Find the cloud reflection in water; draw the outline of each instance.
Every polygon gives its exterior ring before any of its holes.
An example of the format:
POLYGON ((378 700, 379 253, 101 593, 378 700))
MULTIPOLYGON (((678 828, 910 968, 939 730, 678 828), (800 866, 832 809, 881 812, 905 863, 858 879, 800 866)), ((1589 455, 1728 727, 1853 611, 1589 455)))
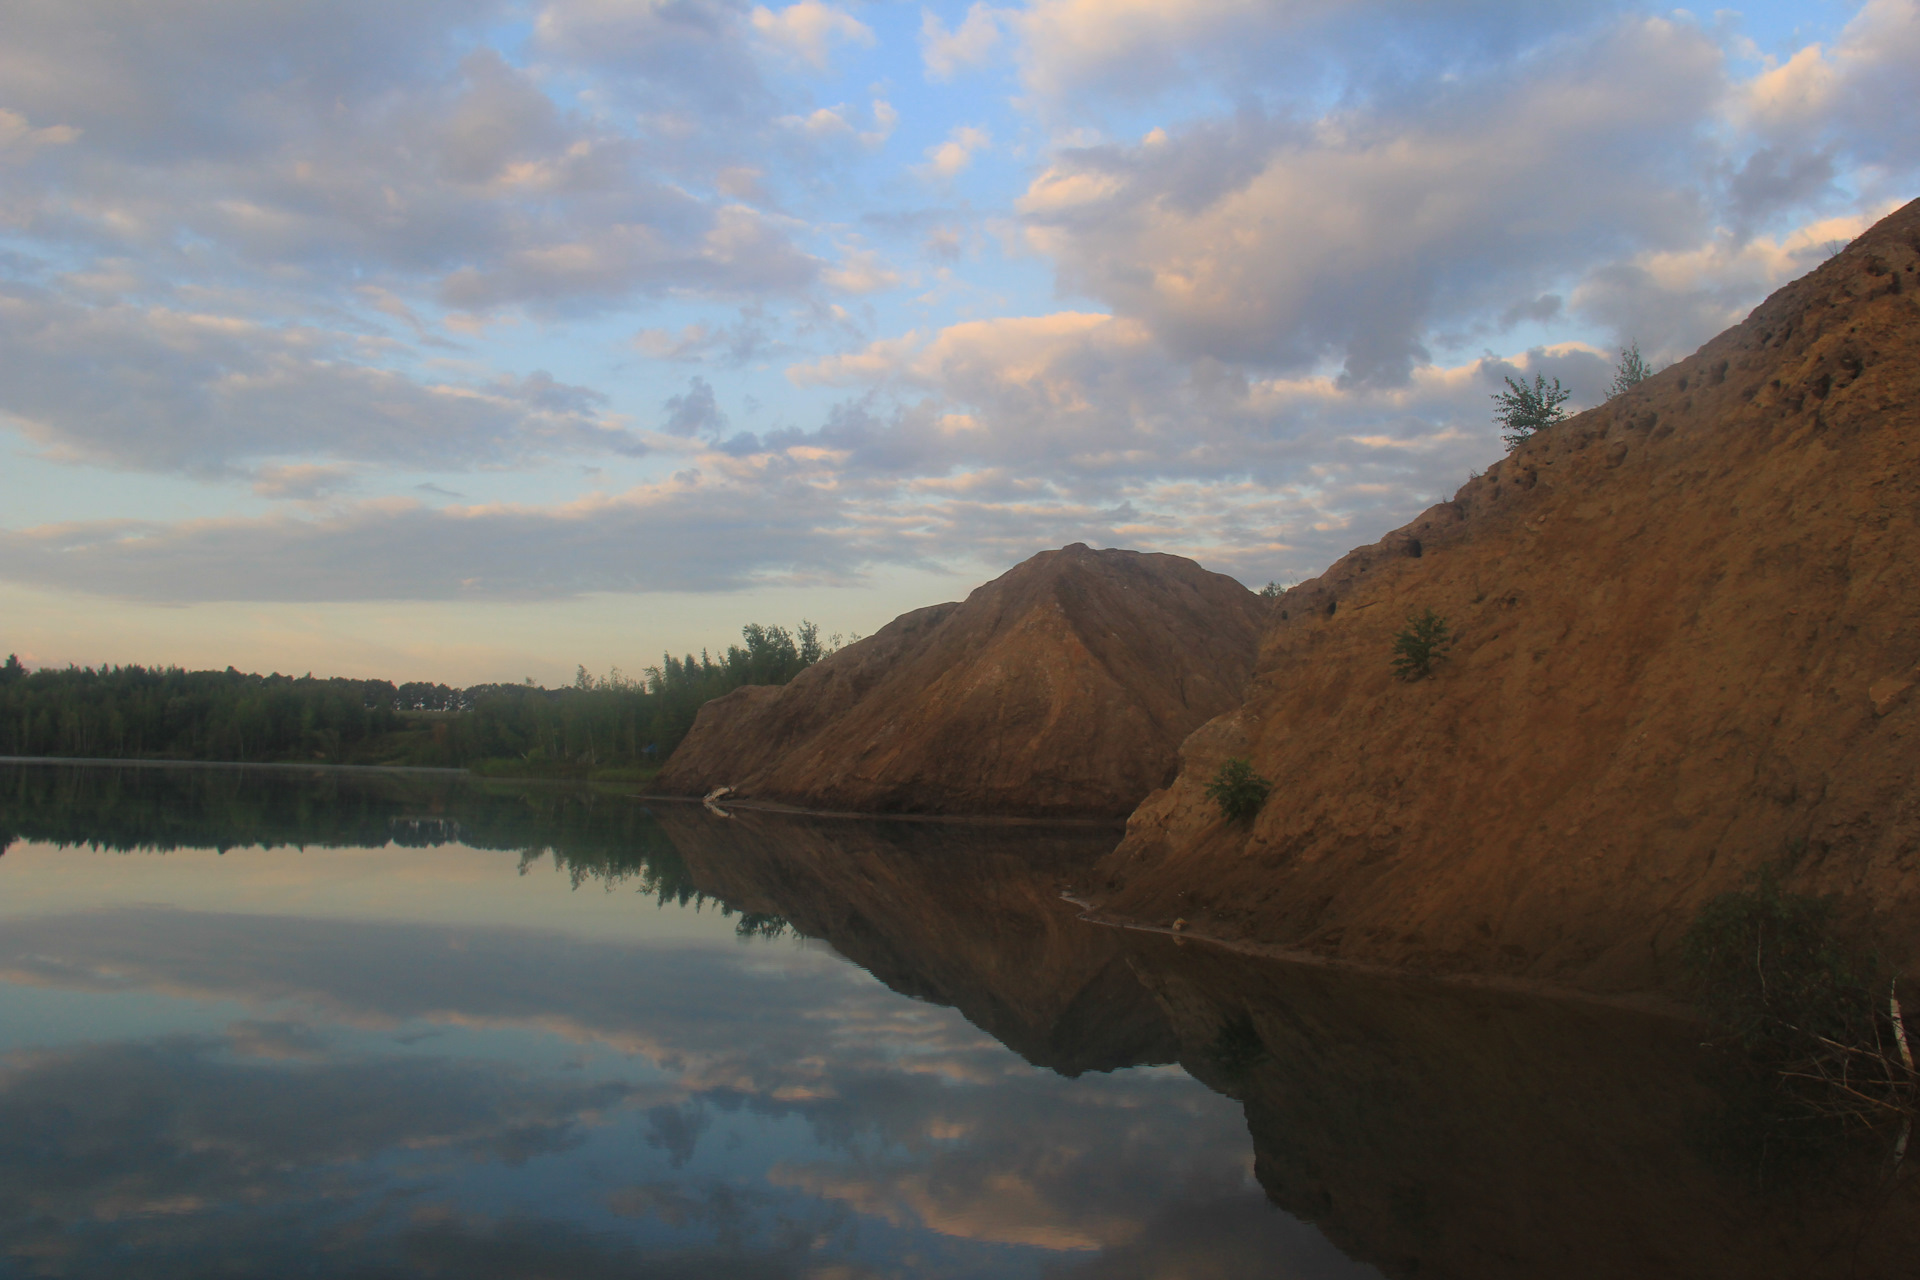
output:
MULTIPOLYGON (((322 1274, 825 1276, 879 1274, 906 1257, 919 1275, 1037 1275, 1053 1261, 1102 1276, 1188 1273, 1097 1262, 1138 1248, 1163 1260, 1207 1251, 1180 1224, 1222 1216, 1285 1226, 1269 1243, 1285 1255, 1355 1271, 1312 1232, 1271 1209, 1250 1182, 1250 1155, 1238 1108, 1170 1068, 1065 1079, 1029 1066, 950 1011, 900 997, 834 957, 786 943, 666 948, 510 928, 221 914, 180 909, 122 908, 10 921, 0 948, 0 1006, 37 1001, 67 1010, 52 1026, 89 1025, 89 1036, 28 1036, 0 1067, 0 1249, 30 1275, 98 1275, 134 1254, 144 1275, 278 1272, 296 1257, 322 1274), (129 999, 179 1030, 115 1039, 112 1017, 129 999)), ((1259 1269, 1217 1257, 1207 1275, 1270 1274, 1274 1253, 1258 1247, 1259 1269)))

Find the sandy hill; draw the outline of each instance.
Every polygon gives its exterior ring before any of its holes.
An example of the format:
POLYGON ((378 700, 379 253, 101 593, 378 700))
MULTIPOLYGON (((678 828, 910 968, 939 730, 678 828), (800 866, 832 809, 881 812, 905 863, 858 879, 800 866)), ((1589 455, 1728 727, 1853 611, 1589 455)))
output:
POLYGON ((816 664, 784 687, 746 687, 706 705, 659 780, 663 791, 693 795, 726 784, 745 796, 827 810, 1122 817, 1178 769, 1178 743, 1200 724, 1238 704, 1255 655, 1265 602, 1236 582, 1179 557, 1075 546, 1035 556, 958 602, 917 610, 816 664))
POLYGON ((1672 978, 1677 942, 1698 906, 1768 860, 1788 865, 1790 889, 1842 895, 1844 913, 1910 969, 1920 954, 1920 477, 1920 202, 1914 202, 1757 308, 1746 321, 1632 391, 1536 437, 1406 528, 1350 555, 1279 601, 1244 705, 1193 735, 1177 783, 1143 804, 1105 868, 1109 911, 1358 960, 1437 970, 1500 971, 1603 990, 1644 988, 1672 978), (1411 613, 1431 608, 1450 622, 1458 642, 1431 679, 1407 684, 1390 670, 1393 638, 1411 613), (1249 829, 1222 823, 1201 790, 1224 758, 1246 756, 1276 790, 1249 829))

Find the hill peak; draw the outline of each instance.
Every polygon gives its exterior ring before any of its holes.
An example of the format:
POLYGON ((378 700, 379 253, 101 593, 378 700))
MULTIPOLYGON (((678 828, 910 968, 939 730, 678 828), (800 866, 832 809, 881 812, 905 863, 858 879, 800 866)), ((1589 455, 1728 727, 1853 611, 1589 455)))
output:
POLYGON ((1040 553, 972 592, 965 601, 915 611, 815 665, 785 687, 744 689, 707 705, 660 779, 663 788, 688 794, 727 784, 747 796, 819 809, 1040 816, 1121 816, 1173 774, 1178 743, 1190 730, 1237 702, 1256 650, 1264 603, 1240 584, 1181 557, 1074 546, 1040 553))

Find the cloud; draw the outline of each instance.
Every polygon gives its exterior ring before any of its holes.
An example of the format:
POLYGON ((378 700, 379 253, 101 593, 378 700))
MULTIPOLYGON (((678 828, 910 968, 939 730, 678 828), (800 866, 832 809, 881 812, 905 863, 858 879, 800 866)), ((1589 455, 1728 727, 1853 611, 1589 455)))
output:
POLYGON ((1714 100, 1720 69, 1719 51, 1692 29, 1647 19, 1624 25, 1596 43, 1459 85, 1433 85, 1417 102, 1342 109, 1309 125, 1251 115, 1193 126, 1181 137, 1064 152, 1034 180, 1020 204, 1029 244, 1055 261, 1062 285, 1143 320, 1176 352, 1286 370, 1337 362, 1356 385, 1399 385, 1428 357, 1422 341, 1432 326, 1538 294, 1541 283, 1622 243, 1683 243, 1701 229, 1699 202, 1672 184, 1673 154, 1688 149, 1694 128, 1714 100))
POLYGON ((124 468, 215 473, 267 458, 310 457, 423 466, 463 467, 554 453, 645 451, 637 438, 603 419, 597 393, 559 384, 543 373, 479 386, 421 382, 375 363, 389 352, 357 335, 269 324, 233 316, 123 303, 94 307, 32 290, 0 289, 0 411, 30 440, 54 457, 124 468))
POLYGON ((1734 123, 1760 137, 1768 148, 1788 157, 1773 163, 1790 170, 1810 164, 1810 157, 1831 150, 1843 151, 1858 161, 1900 172, 1920 163, 1920 142, 1906 124, 1920 109, 1920 87, 1912 73, 1915 58, 1920 58, 1920 0, 1868 0, 1847 24, 1830 50, 1817 43, 1801 48, 1783 62, 1770 59, 1761 72, 1739 87, 1727 112, 1734 123))
POLYGON ((398 10, 374 0, 257 5, 235 0, 127 8, 107 0, 69 0, 19 9, 9 15, 9 38, 0 49, 0 82, 7 86, 9 106, 43 122, 79 128, 88 148, 124 162, 161 163, 195 154, 205 157, 257 154, 295 119, 321 106, 352 102, 417 77, 419 66, 444 63, 451 36, 470 21, 484 21, 506 6, 481 0, 425 0, 398 10))
POLYGON ((16 112, 0 109, 0 162, 10 163, 25 160, 42 148, 69 145, 80 136, 80 130, 68 125, 57 125, 33 129, 25 117, 16 112))
POLYGON ((799 130, 816 139, 822 139, 837 136, 852 136, 855 131, 853 126, 846 118, 844 105, 831 108, 819 108, 806 117, 794 116, 783 117, 780 123, 799 130))
POLYGON ((352 486, 356 475, 350 468, 309 464, 292 464, 262 467, 254 473, 253 490, 257 496, 282 500, 312 501, 330 496, 352 486))
POLYGON ((1186 360, 1168 351, 1141 322, 1097 313, 1064 313, 961 323, 930 334, 910 334, 788 370, 797 384, 865 390, 814 432, 767 434, 763 447, 828 451, 836 475, 897 486, 886 501, 851 508, 895 553, 938 557, 940 547, 967 546, 994 562, 1009 563, 1044 547, 1076 540, 1178 552, 1255 581, 1310 572, 1450 494, 1502 451, 1489 402, 1505 373, 1547 372, 1575 390, 1578 404, 1596 402, 1610 374, 1609 357, 1578 345, 1532 352, 1509 361, 1476 359, 1448 368, 1422 366, 1403 386, 1359 388, 1323 375, 1257 377, 1222 362, 1186 360))
POLYGON ((1566 0, 1297 0, 1283 5, 1252 0, 1029 0, 1021 9, 1002 11, 1004 24, 1018 34, 1017 58, 1027 90, 1050 111, 1084 111, 1091 98, 1137 101, 1202 86, 1230 101, 1245 95, 1341 96, 1348 86, 1361 92, 1398 77, 1418 78, 1484 62, 1506 60, 1552 34, 1616 13, 1622 4, 1579 4, 1566 0))
POLYGON ((688 391, 670 398, 664 406, 669 416, 661 429, 674 436, 716 435, 723 431, 727 423, 726 415, 719 408, 712 386, 699 376, 690 379, 688 391))
POLYGON ((1224 31, 1244 32, 1266 14, 1293 16, 1291 10, 1325 8, 1319 4, 1272 6, 1257 0, 1119 0, 1118 4, 1085 0, 1036 0, 1011 19, 1023 38, 1022 54, 1029 86, 1046 95, 1055 96, 1090 87, 1114 88, 1132 84, 1134 92, 1166 84, 1178 75, 1182 54, 1217 40, 1224 31))
POLYGON ((1307 572, 1444 497, 1500 451, 1488 401, 1501 372, 1542 369, 1591 397, 1605 381, 1607 358, 1579 350, 1421 370, 1402 388, 1346 389, 1327 376, 1253 377, 1224 363, 1178 359, 1141 322, 1095 313, 1062 313, 959 324, 791 368, 796 384, 845 388, 851 395, 813 428, 787 427, 729 437, 713 384, 698 378, 666 403, 665 431, 694 445, 689 469, 674 480, 552 507, 440 507, 368 501, 321 516, 145 524, 92 521, 0 535, 0 575, 15 581, 141 600, 554 599, 594 591, 730 590, 761 582, 853 577, 883 564, 935 564, 964 554, 1006 564, 1045 547, 1080 540, 1189 554, 1252 580, 1307 572), (633 547, 675 546, 674 557, 635 556, 633 547))
POLYGON ((843 10, 820 0, 801 0, 777 13, 765 7, 756 7, 752 13, 752 26, 766 40, 821 71, 827 70, 833 45, 849 43, 871 48, 877 40, 871 28, 843 10))
MULTIPOLYGON (((955 1257, 957 1245, 1013 1240, 1091 1261, 1083 1246, 1168 1233, 1153 1223, 1169 1196, 1188 1208, 1246 1200, 1247 1138, 1239 1107, 1177 1071, 1093 1073, 1071 1082, 1027 1066, 950 1010, 900 997, 845 963, 817 953, 776 960, 736 949, 590 941, 540 930, 132 908, 10 923, 0 964, 14 986, 247 1011, 225 1034, 113 1041, 18 1054, 0 1067, 0 1199, 0 1249, 54 1222, 79 1246, 104 1250, 138 1234, 145 1258, 226 1258, 239 1240, 260 1260, 298 1251, 345 1275, 375 1272, 396 1243, 448 1274, 491 1276, 489 1249, 508 1249, 521 1274, 733 1274, 723 1266, 673 1268, 706 1236, 748 1274, 789 1275, 836 1259, 852 1208, 955 1257), (440 1208, 540 1157, 526 1188, 556 1187, 549 1224, 467 1223, 440 1208), (582 1248, 577 1187, 538 1172, 590 1170, 600 1204, 626 1222, 588 1222, 622 1267, 601 1266, 582 1248), (494 1064, 489 1031, 540 1051, 494 1064), (399 1050, 395 1041, 451 1029, 460 1035, 399 1050), (548 1066, 591 1052, 591 1072, 548 1066), (785 1253, 788 1266, 755 1270, 748 1264, 785 1253), (379 1213, 398 1193, 409 1212, 379 1213)), ((995 1271, 1005 1252, 957 1255, 966 1271, 995 1271)), ((1293 1244, 1313 1259, 1315 1233, 1301 1228, 1293 1244)), ((526 1212, 551 1212, 536 1193, 526 1212)))
MULTIPOLYGON (((652 120, 704 120, 711 128, 771 115, 777 99, 752 54, 753 27, 745 6, 730 0, 675 0, 671 3, 635 3, 631 0, 549 0, 540 6, 533 27, 535 47, 548 59, 600 73, 596 91, 642 112, 652 120)), ((656 136, 656 145, 670 144, 670 138, 656 136)))
POLYGON ((930 228, 922 241, 921 249, 926 256, 936 261, 951 265, 961 260, 964 248, 963 234, 959 229, 943 225, 930 228))
MULTIPOLYGON (((18 1054, 0 1070, 0 1113, 8 1120, 0 1154, 0 1241, 16 1246, 35 1217, 75 1226, 121 1220, 211 1224, 213 1206, 247 1206, 264 1225, 294 1226, 281 1213, 349 1201, 363 1190, 355 1166, 377 1153, 432 1149, 508 1165, 568 1150, 593 1112, 618 1104, 635 1090, 623 1084, 516 1078, 519 1073, 488 1065, 398 1054, 360 1061, 320 1058, 321 1040, 308 1025, 241 1023, 229 1038, 175 1035, 145 1042, 92 1044, 18 1054)), ((85 1230, 67 1237, 77 1247, 85 1230)))
POLYGON ((1585 275, 1571 294, 1572 309, 1615 330, 1625 340, 1638 341, 1644 353, 1664 364, 1685 357, 1711 337, 1738 322, 1767 294, 1819 266, 1837 246, 1847 243, 1900 203, 1891 201, 1875 210, 1812 221, 1777 236, 1741 236, 1728 231, 1698 245, 1670 251, 1651 250, 1597 266, 1585 275))
POLYGON ((884 145, 897 125, 899 117, 897 110, 885 99, 875 99, 871 106, 872 128, 863 130, 857 127, 846 104, 818 108, 806 116, 792 115, 780 117, 778 124, 805 135, 814 142, 825 142, 838 139, 856 139, 867 148, 876 149, 884 145))
POLYGON ((730 205, 709 213, 683 197, 662 195, 690 218, 682 230, 698 229, 698 235, 666 236, 651 222, 619 222, 598 227, 579 239, 552 242, 509 251, 490 269, 467 267, 452 272, 441 287, 441 299, 448 305, 474 311, 518 303, 565 304, 576 301, 616 302, 636 295, 683 289, 713 297, 799 292, 818 275, 819 261, 795 247, 776 223, 748 206, 730 205))
POLYGON ((899 285, 902 280, 900 274, 884 263, 876 251, 869 249, 859 249, 848 252, 840 265, 822 273, 822 282, 839 291, 858 295, 883 291, 899 285))
POLYGON ((805 483, 775 475, 748 482, 692 476, 610 497, 594 495, 555 507, 487 506, 430 507, 402 500, 366 501, 322 517, 223 518, 166 524, 106 520, 0 532, 0 578, 13 582, 160 603, 226 600, 318 601, 491 599, 552 601, 598 591, 733 591, 763 581, 818 580, 852 573, 869 557, 843 523, 839 500, 805 483))
POLYGON ((961 71, 982 66, 998 51, 1002 37, 999 12, 982 0, 976 0, 958 27, 949 30, 939 16, 930 9, 923 10, 920 39, 923 61, 928 78, 937 81, 948 81, 961 71))
POLYGON ((860 134, 861 142, 870 148, 878 148, 890 139, 899 122, 899 112, 885 99, 875 99, 872 104, 873 129, 860 134))
POLYGON ((661 566, 627 566, 594 519, 627 538, 704 540, 699 581, 740 586, 804 575, 803 550, 836 580, 875 563, 1010 557, 1045 540, 1114 539, 1199 554, 1258 577, 1364 542, 1497 454, 1484 385, 1500 369, 1544 368, 1585 385, 1618 339, 1665 361, 1685 353, 1903 195, 1916 173, 1920 0, 1866 0, 1837 37, 1759 63, 1730 26, 1600 4, 1384 0, 990 0, 921 13, 918 44, 890 50, 939 80, 998 65, 1018 73, 1020 95, 967 122, 932 113, 898 156, 897 65, 820 96, 816 74, 879 42, 857 6, 744 0, 428 0, 150 5, 74 0, 22 8, 0 49, 0 227, 0 415, 41 459, 208 477, 287 505, 269 520, 120 523, 99 499, 68 523, 11 532, 15 578, 141 598, 391 598, 351 578, 379 538, 410 539, 397 577, 435 597, 545 598, 679 581, 661 566), (448 472, 651 451, 657 467, 638 490, 540 506, 433 509, 341 500, 451 479, 448 472), (1028 175, 1016 207, 976 207, 975 161, 995 144, 1028 175), (748 405, 774 355, 801 389, 740 431, 719 405, 748 405), (951 194, 934 208, 875 211, 917 178, 951 194), (562 377, 484 362, 549 350, 562 377), (249 541, 289 556, 284 583, 249 558, 249 541), (741 532, 764 509, 793 555, 741 532))
POLYGON ((703 322, 689 324, 676 331, 657 328, 642 329, 633 339, 636 348, 651 358, 679 362, 705 362, 711 360, 735 368, 769 356, 780 346, 759 307, 742 308, 737 320, 729 324, 713 325, 703 322))
POLYGON ((964 125, 953 128, 946 141, 933 145, 925 150, 926 162, 919 170, 924 177, 940 180, 951 180, 969 167, 975 154, 991 146, 991 137, 986 131, 974 126, 964 125))
POLYGON ((655 5, 559 0, 540 9, 532 46, 565 66, 515 66, 489 47, 469 48, 471 30, 506 5, 427 2, 398 11, 362 0, 261 6, 217 0, 165 14, 81 0, 20 15, 0 56, 0 79, 12 94, 0 138, 40 122, 21 137, 68 140, 32 167, 13 216, 34 236, 152 262, 166 274, 247 273, 282 287, 294 270, 309 301, 340 280, 381 289, 380 311, 433 299, 453 308, 594 308, 671 289, 743 294, 802 290, 817 268, 781 225, 704 190, 738 185, 744 146, 773 115, 774 96, 762 86, 749 51, 754 32, 737 7, 714 0, 655 5), (592 101, 620 100, 632 114, 570 107, 549 90, 554 77, 599 72, 592 101), (181 237, 219 247, 213 259, 178 252, 181 237))

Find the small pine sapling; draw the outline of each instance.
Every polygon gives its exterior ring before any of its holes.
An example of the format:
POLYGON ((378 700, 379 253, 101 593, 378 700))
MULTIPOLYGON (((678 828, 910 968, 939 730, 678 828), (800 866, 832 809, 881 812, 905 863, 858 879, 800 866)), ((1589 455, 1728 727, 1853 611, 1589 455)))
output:
POLYGON ((1397 675, 1405 681, 1415 681, 1431 676, 1433 664, 1444 656, 1454 642, 1447 621, 1429 607, 1420 617, 1408 615, 1406 626, 1395 635, 1393 645, 1394 657, 1392 665, 1397 675))
POLYGON ((1232 822, 1249 822, 1259 812, 1271 790, 1271 783, 1254 772, 1249 759, 1233 758, 1223 762, 1205 789, 1206 796, 1217 805, 1223 818, 1232 822))

